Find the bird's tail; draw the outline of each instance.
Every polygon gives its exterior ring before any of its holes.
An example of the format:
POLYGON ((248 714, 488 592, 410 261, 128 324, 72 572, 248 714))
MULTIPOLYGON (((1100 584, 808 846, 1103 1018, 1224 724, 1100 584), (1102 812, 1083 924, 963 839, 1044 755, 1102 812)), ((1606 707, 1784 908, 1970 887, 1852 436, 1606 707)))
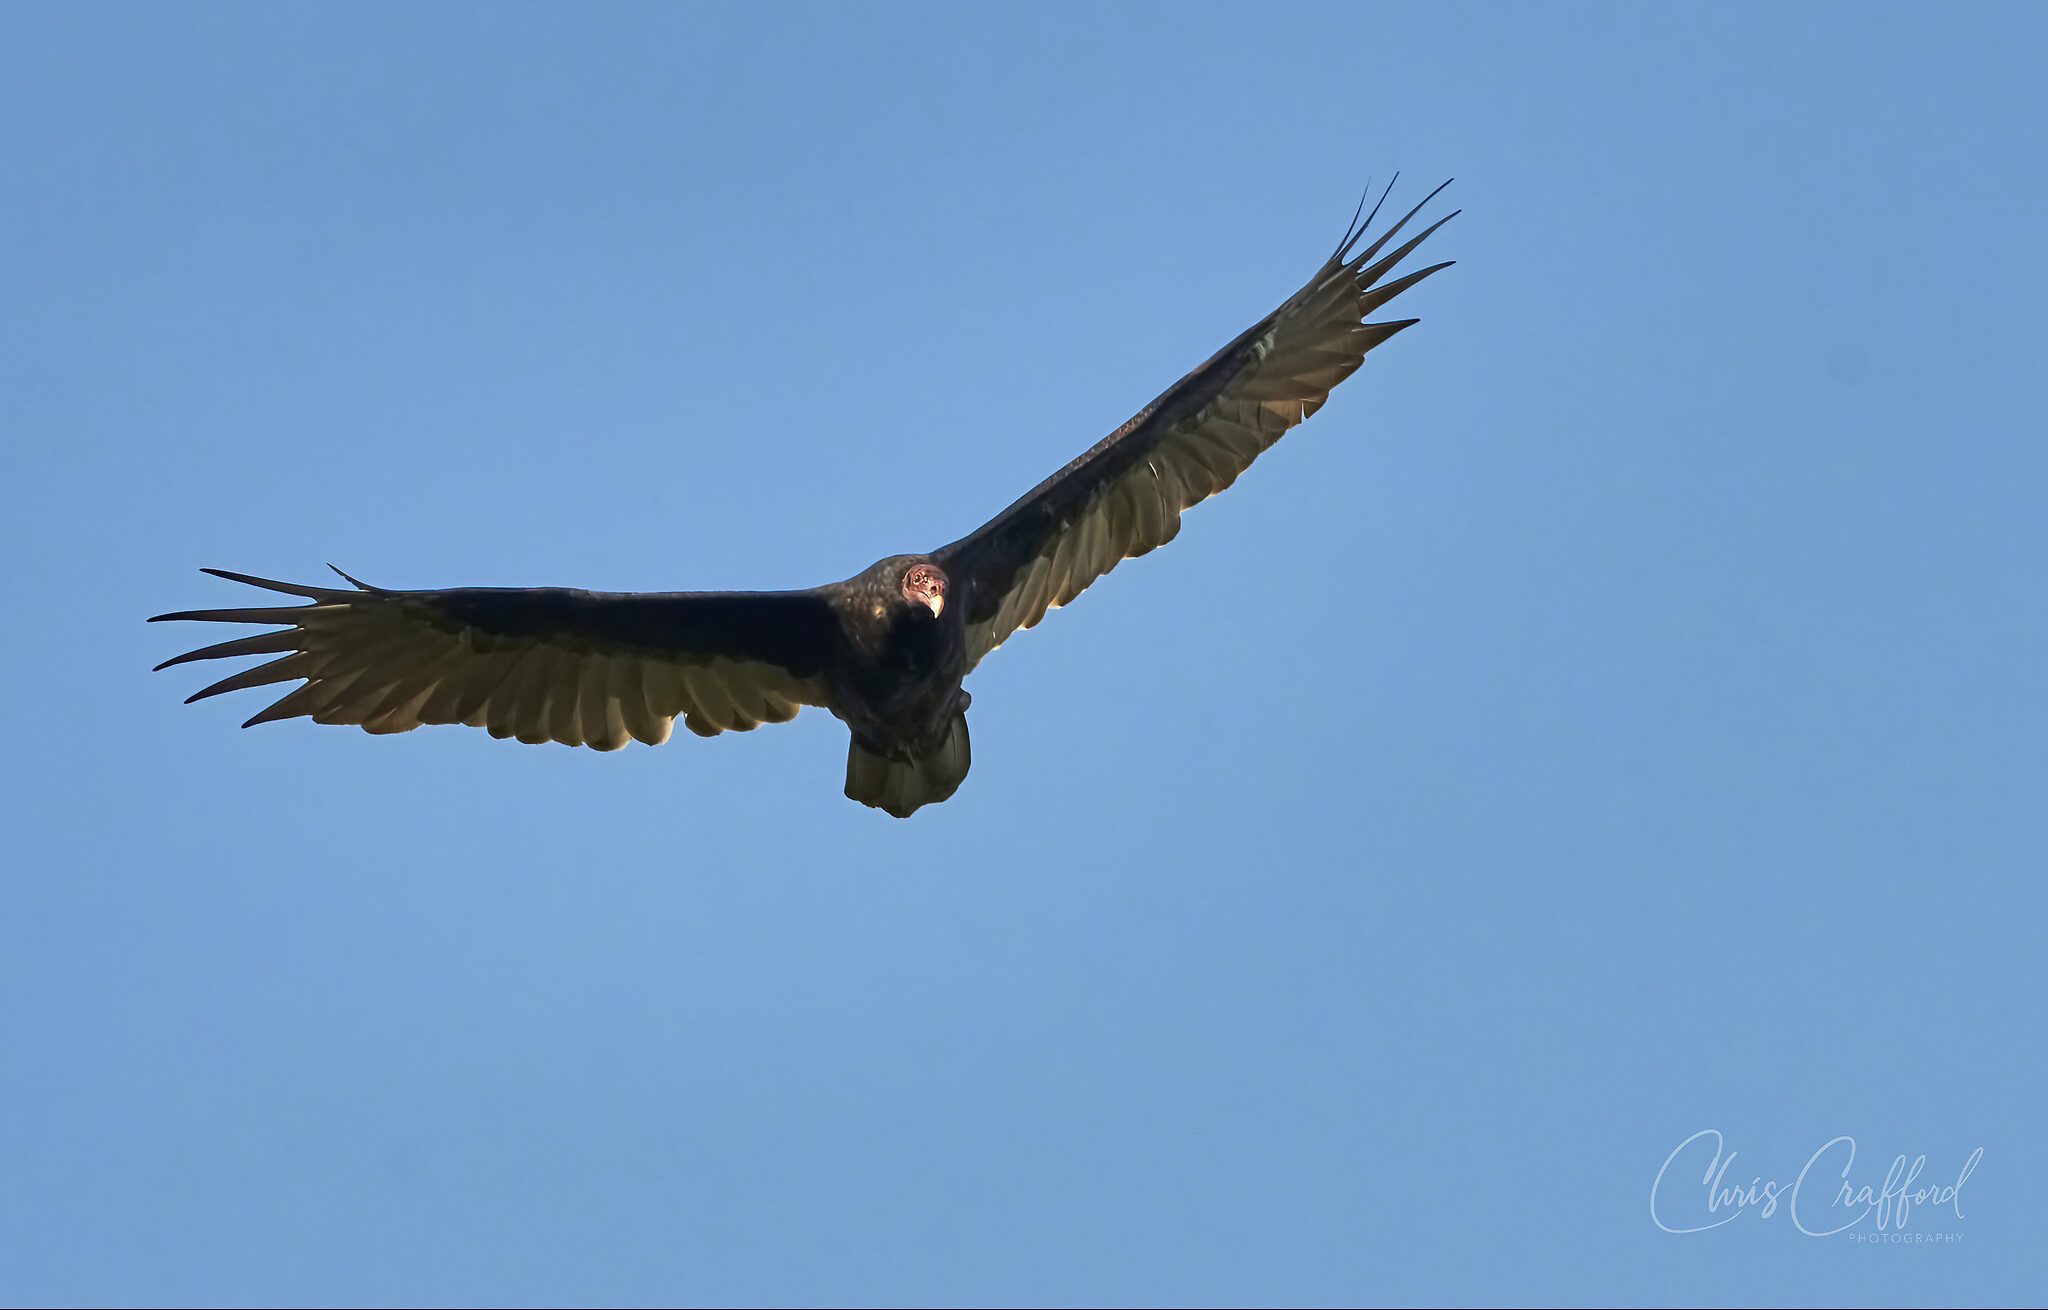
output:
POLYGON ((970 769, 969 735, 964 715, 956 714, 936 751, 900 759, 891 758, 865 748, 857 735, 849 747, 845 795, 868 806, 879 808, 896 817, 905 818, 924 805, 943 801, 954 793, 970 769))

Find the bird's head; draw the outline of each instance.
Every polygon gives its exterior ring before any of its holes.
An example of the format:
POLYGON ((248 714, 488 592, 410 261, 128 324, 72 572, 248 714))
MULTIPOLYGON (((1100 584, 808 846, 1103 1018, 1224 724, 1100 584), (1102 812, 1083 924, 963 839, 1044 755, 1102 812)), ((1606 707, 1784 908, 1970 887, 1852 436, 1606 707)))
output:
POLYGON ((941 615, 947 599, 948 579, 942 570, 927 561, 914 564, 903 573, 901 580, 901 592, 906 601, 927 610, 934 619, 941 615))

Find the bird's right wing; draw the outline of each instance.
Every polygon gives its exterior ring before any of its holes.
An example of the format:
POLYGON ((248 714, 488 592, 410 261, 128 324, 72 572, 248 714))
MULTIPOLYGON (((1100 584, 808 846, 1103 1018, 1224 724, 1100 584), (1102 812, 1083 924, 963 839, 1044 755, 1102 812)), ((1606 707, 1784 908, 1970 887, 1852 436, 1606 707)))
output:
POLYGON ((618 749, 630 738, 659 745, 679 716, 690 731, 706 736, 791 719, 802 704, 826 704, 822 673, 837 637, 837 615, 818 591, 612 594, 562 589, 386 590, 355 582, 352 590, 287 584, 209 568, 216 576, 308 599, 304 606, 178 612, 152 618, 285 625, 193 651, 157 667, 247 654, 281 656, 212 684, 189 699, 291 681, 302 683, 243 726, 304 715, 319 723, 359 725, 371 733, 401 733, 426 723, 485 727, 494 737, 618 749))

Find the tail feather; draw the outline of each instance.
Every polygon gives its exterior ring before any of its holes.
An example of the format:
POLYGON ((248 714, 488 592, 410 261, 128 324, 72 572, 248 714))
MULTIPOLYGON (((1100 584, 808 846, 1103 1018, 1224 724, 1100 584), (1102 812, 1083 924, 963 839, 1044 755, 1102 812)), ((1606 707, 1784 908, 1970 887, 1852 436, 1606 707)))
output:
POLYGON ((850 798, 903 819, 924 805, 944 801, 955 792, 971 767, 969 737, 964 715, 956 715, 942 744, 934 753, 907 759, 893 759, 864 748, 857 736, 850 743, 845 793, 850 798))

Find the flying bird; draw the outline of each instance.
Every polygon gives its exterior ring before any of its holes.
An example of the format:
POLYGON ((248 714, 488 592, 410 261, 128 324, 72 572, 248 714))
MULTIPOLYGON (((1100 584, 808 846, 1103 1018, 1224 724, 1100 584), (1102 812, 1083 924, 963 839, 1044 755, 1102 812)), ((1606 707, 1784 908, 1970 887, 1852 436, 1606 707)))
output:
POLYGON ((1172 541, 1184 511, 1231 485, 1260 453, 1317 410, 1373 349, 1418 320, 1364 321, 1383 305, 1451 261, 1388 277, 1454 211, 1387 249, 1443 186, 1367 242, 1385 192, 1365 217, 1363 201, 1336 250, 1305 286, 1091 448, 972 533, 929 553, 889 556, 847 580, 801 591, 608 593, 556 588, 384 590, 335 571, 346 587, 303 586, 209 568, 205 573, 307 601, 289 606, 182 611, 152 618, 279 626, 182 654, 156 667, 245 655, 279 657, 219 680, 188 699, 284 683, 300 684, 243 725, 300 717, 387 735, 434 723, 486 728, 493 737, 608 749, 667 741, 675 720, 702 737, 790 720, 805 705, 826 709, 850 728, 845 795, 900 818, 953 795, 970 769, 965 676, 1015 632, 1031 627, 1117 565, 1172 541))

